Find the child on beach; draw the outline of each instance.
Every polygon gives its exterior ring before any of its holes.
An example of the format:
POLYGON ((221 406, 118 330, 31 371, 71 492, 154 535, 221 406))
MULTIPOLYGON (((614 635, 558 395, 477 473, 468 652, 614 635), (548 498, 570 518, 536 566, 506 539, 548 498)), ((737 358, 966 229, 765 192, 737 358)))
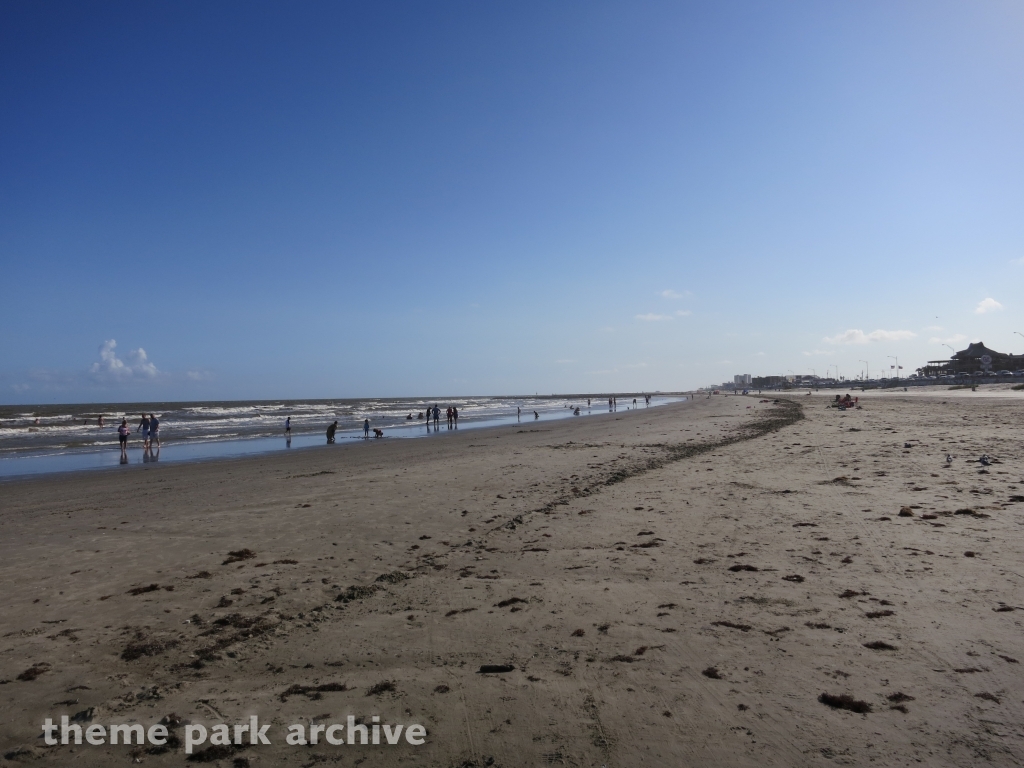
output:
POLYGON ((333 444, 335 441, 335 435, 337 427, 338 422, 334 421, 327 429, 326 435, 328 444, 333 444))
POLYGON ((364 433, 364 439, 368 439, 370 427, 369 419, 365 419, 363 427, 364 433))

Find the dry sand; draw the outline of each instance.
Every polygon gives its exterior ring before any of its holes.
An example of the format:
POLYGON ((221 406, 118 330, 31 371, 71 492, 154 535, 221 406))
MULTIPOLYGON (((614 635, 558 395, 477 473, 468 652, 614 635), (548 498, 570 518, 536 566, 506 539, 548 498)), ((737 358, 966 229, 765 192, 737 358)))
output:
POLYGON ((656 409, 407 441, 388 440, 247 459, 84 473, 0 485, 0 624, 0 765, 184 765, 181 748, 161 754, 126 746, 46 747, 39 735, 43 718, 79 714, 95 723, 154 722, 169 715, 209 725, 260 715, 276 743, 221 755, 220 766, 302 765, 569 766, 1020 765, 1024 759, 1022 728, 1024 455, 1022 400, 939 394, 865 398, 863 409, 838 412, 822 397, 793 396, 779 405, 724 395, 656 409), (348 715, 428 726, 425 746, 286 746, 283 726, 295 722, 342 722, 348 715), (822 704, 820 695, 849 696, 861 713, 822 704), (510 673, 479 674, 483 664, 511 664, 510 673), (227 563, 229 552, 246 549, 256 556, 227 563), (973 461, 985 452, 995 460, 988 468, 973 461))

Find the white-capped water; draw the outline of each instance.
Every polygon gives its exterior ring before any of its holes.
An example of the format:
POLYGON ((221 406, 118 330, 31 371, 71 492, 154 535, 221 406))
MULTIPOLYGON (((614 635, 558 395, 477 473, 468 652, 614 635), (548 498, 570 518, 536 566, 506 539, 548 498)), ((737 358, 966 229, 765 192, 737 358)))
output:
MULTIPOLYGON (((533 422, 536 411, 541 421, 572 416, 574 407, 580 406, 580 416, 608 412, 608 397, 592 396, 589 408, 586 396, 553 397, 494 397, 218 402, 37 406, 0 407, 0 478, 117 465, 120 458, 117 428, 124 417, 131 430, 127 463, 191 460, 285 449, 285 419, 291 417, 292 448, 326 443, 327 425, 338 421, 337 443, 362 437, 364 419, 390 438, 435 435, 432 422, 428 426, 424 415, 435 403, 441 410, 440 433, 448 432, 445 411, 450 405, 459 409, 458 429, 517 422, 517 408, 522 410, 522 423, 533 422), (143 455, 139 424, 142 413, 154 413, 160 422, 161 451, 159 456, 143 455)), ((632 408, 634 394, 618 396, 617 410, 632 408)), ((679 396, 653 396, 651 406, 677 401, 679 396)), ((644 407, 643 395, 635 395, 639 407, 644 407)))

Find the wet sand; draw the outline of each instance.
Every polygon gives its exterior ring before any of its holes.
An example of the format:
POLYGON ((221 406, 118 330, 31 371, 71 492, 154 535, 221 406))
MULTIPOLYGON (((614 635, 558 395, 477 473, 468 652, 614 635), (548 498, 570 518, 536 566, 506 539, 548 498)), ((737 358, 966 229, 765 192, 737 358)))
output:
POLYGON ((82 723, 241 722, 254 713, 271 726, 272 745, 202 754, 224 766, 329 764, 467 766, 868 765, 1020 765, 1024 760, 1021 612, 1024 608, 1024 400, 936 393, 866 397, 861 410, 831 410, 825 396, 791 396, 778 405, 732 395, 581 420, 474 431, 433 440, 387 441, 193 465, 161 465, 20 481, 0 485, 0 752, 11 765, 181 765, 184 753, 125 746, 45 746, 39 735, 43 718, 79 714, 82 723), (285 724, 344 722, 347 716, 427 726, 424 746, 287 746, 285 724), (511 672, 480 674, 481 665, 511 665, 511 672))

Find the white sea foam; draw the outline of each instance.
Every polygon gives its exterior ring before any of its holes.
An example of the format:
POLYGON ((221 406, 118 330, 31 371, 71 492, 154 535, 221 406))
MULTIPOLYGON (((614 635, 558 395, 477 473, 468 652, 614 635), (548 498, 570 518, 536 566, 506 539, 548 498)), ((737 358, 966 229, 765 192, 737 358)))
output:
MULTIPOLYGON (((441 409, 441 423, 446 422, 444 411, 450 404, 458 407, 460 427, 514 418, 517 406, 522 409, 524 422, 532 419, 533 410, 545 418, 570 416, 569 405, 579 405, 585 414, 607 412, 607 396, 593 397, 593 407, 587 411, 586 398, 496 397, 381 399, 305 401, 120 404, 72 406, 40 406, 33 410, 0 408, 0 456, 7 457, 116 449, 118 443, 117 428, 123 417, 130 427, 130 444, 140 444, 139 424, 142 412, 156 414, 160 422, 161 443, 169 445, 283 436, 285 418, 290 416, 293 435, 322 435, 328 425, 337 419, 341 434, 361 433, 364 419, 369 419, 372 427, 391 431, 393 435, 412 436, 426 434, 424 414, 435 404, 441 409), (104 426, 97 425, 102 413, 104 426)), ((628 399, 624 396, 619 399, 625 405, 628 399)))

